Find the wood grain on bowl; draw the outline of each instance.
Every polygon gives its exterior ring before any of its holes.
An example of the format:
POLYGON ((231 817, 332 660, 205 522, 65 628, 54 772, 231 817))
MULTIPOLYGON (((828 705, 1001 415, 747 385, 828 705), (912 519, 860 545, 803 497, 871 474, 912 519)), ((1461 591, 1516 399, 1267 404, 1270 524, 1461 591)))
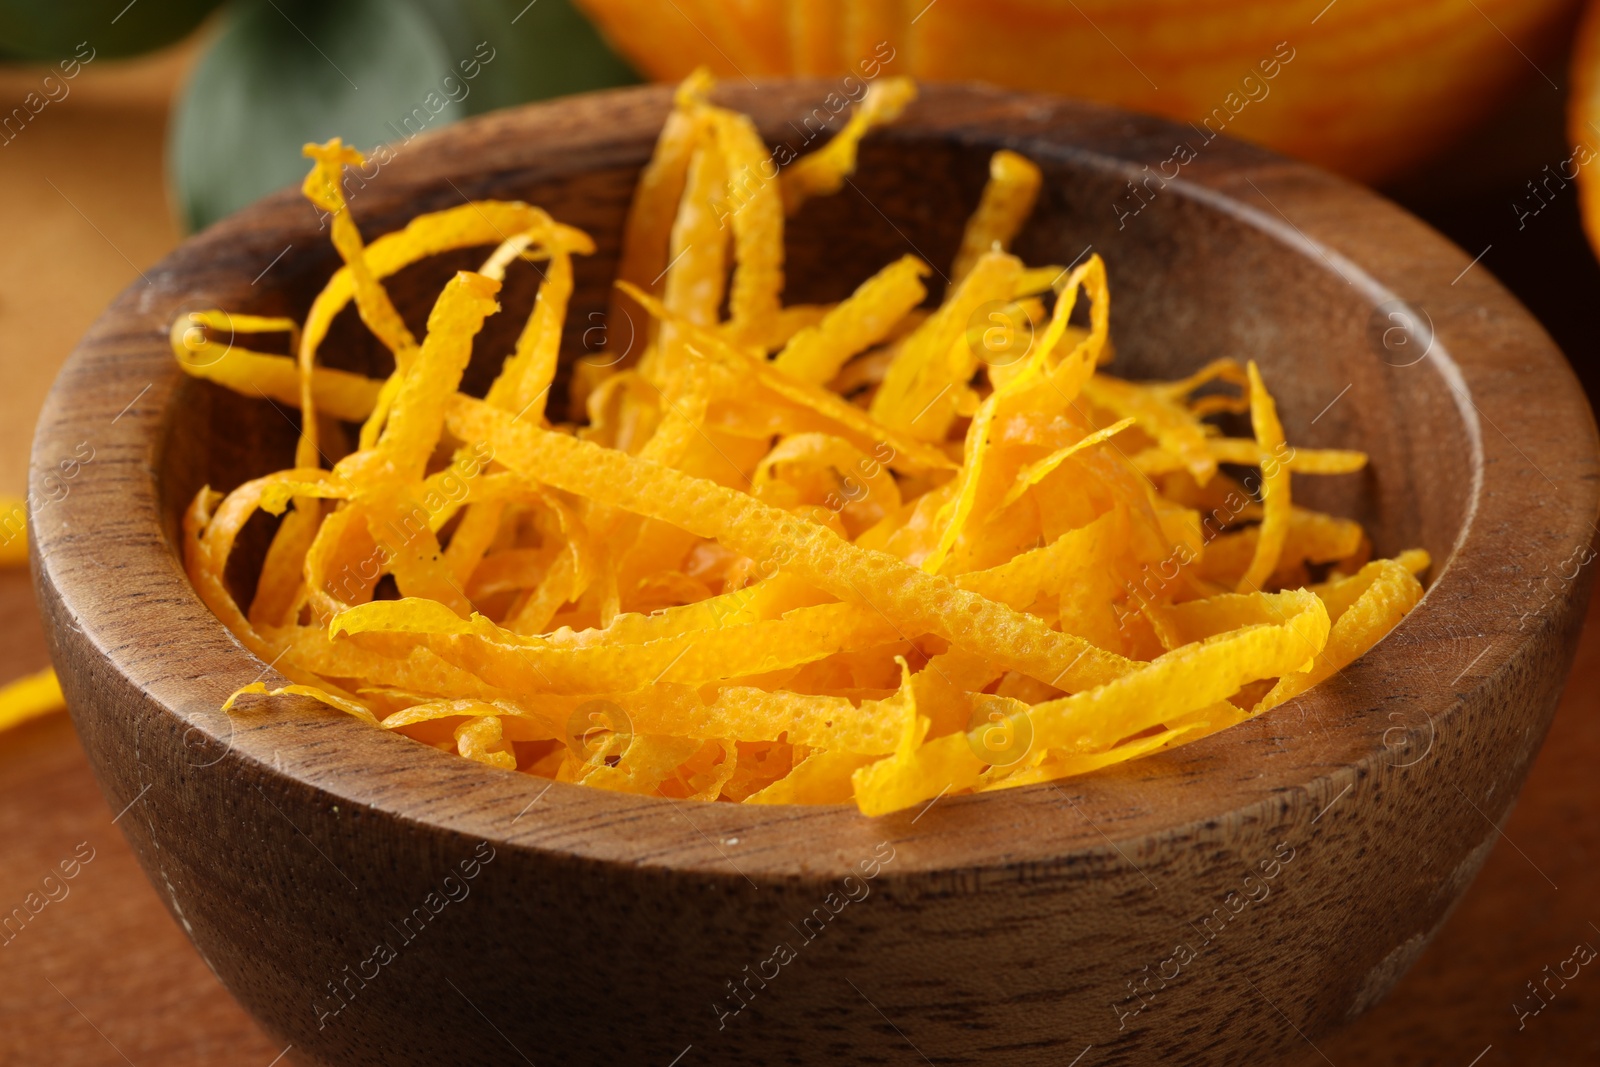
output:
MULTIPOLYGON (((312 1063, 672 1063, 861 1062, 920 1054, 935 1062, 1064 1063, 1092 1044, 1094 1063, 1235 1063, 1328 1031, 1377 1001, 1412 961, 1481 865, 1553 714, 1592 579, 1587 564, 1597 508, 1595 429, 1577 384, 1544 333, 1480 266, 1415 220, 1366 191, 1254 148, 1218 141, 1164 185, 1143 181, 1183 134, 1164 122, 1050 98, 935 85, 896 127, 868 142, 852 186, 807 208, 791 230, 788 300, 836 300, 879 265, 907 251, 947 263, 997 147, 1015 147, 1042 165, 1047 187, 1020 255, 1042 263, 1099 251, 1109 267, 1120 373, 1170 377, 1221 354, 1256 359, 1275 386, 1291 443, 1363 447, 1373 458, 1364 477, 1306 487, 1312 504, 1360 517, 1384 553, 1418 543, 1436 559, 1428 596, 1398 630, 1354 666, 1292 704, 1187 748, 1083 779, 933 804, 873 821, 846 807, 758 808, 624 796, 490 770, 290 699, 229 717, 216 710, 229 691, 274 672, 242 649, 190 590, 177 559, 176 515, 192 494, 286 465, 294 414, 181 376, 164 340, 173 316, 202 306, 298 315, 336 263, 314 211, 286 191, 191 240, 118 300, 85 339, 54 389, 35 440, 36 460, 94 442, 100 474, 41 516, 34 531, 38 588, 76 726, 114 811, 144 791, 137 817, 120 822, 157 890, 217 974, 267 1029, 312 1063), (1136 215, 1125 204, 1130 180, 1144 188, 1136 215)), ((469 197, 523 198, 594 234, 600 251, 581 265, 566 354, 576 357, 605 301, 626 201, 669 103, 669 91, 647 88, 522 109, 419 138, 353 196, 352 209, 370 236, 469 197)), ((771 140, 801 145, 824 82, 729 89, 771 140)), ((418 326, 449 260, 398 277, 395 301, 418 326)), ((377 352, 349 322, 325 350, 335 365, 376 369, 377 352)))

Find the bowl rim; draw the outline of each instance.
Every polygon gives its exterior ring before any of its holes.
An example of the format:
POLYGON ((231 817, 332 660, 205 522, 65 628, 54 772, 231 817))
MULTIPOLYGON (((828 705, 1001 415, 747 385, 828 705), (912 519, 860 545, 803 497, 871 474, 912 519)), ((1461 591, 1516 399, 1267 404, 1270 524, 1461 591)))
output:
MULTIPOLYGON (((1111 847, 1126 859, 1196 822, 1259 822, 1270 812, 1302 821, 1337 801, 1354 781, 1394 762, 1393 714, 1318 740, 1314 725, 1337 697, 1322 687, 1295 704, 1167 755, 1098 775, 974 796, 935 799, 922 808, 870 820, 850 806, 767 806, 679 801, 619 794, 492 769, 373 729, 303 700, 270 701, 238 718, 217 710, 226 694, 251 681, 285 682, 239 643, 195 596, 163 531, 156 474, 180 374, 167 349, 166 324, 182 308, 229 305, 274 254, 286 229, 310 230, 313 220, 293 189, 273 194, 186 241, 119 296, 78 345, 51 390, 34 439, 31 491, 78 441, 98 442, 95 477, 29 517, 36 583, 62 625, 208 755, 192 768, 248 766, 263 779, 315 792, 324 804, 365 806, 417 826, 588 862, 691 872, 700 879, 763 882, 821 877, 833 857, 865 855, 886 836, 915 843, 895 872, 991 869, 1021 863, 1076 864, 1111 847), (106 590, 108 582, 138 602, 161 606, 168 624, 158 638, 106 590), (1304 749, 1293 759, 1260 759, 1297 730, 1304 749), (1248 744, 1257 756, 1247 768, 1228 753, 1248 744), (111 469, 124 472, 122 489, 102 488, 111 469)), ((1595 424, 1571 369, 1539 325, 1475 260, 1402 210, 1367 189, 1253 146, 1219 140, 1164 191, 1203 203, 1340 274, 1374 306, 1394 299, 1429 309, 1435 343, 1425 362, 1451 388, 1473 447, 1471 499, 1457 541, 1420 605, 1389 638, 1340 675, 1340 691, 1402 701, 1411 723, 1427 718, 1429 745, 1471 693, 1514 668, 1536 635, 1569 625, 1587 588, 1568 581, 1551 596, 1528 577, 1547 574, 1592 537, 1600 502, 1595 424), (1482 620, 1484 648, 1448 686, 1390 688, 1410 656, 1432 654, 1458 638, 1447 622, 1472 608, 1488 581, 1507 617, 1482 620)), ((476 180, 512 169, 551 178, 607 163, 642 161, 670 104, 670 86, 612 90, 574 99, 524 106, 427 133, 393 164, 385 197, 451 182, 465 199, 476 180), (488 133, 499 145, 469 176, 455 150, 488 133)), ((1181 126, 1099 105, 984 87, 929 84, 892 133, 897 138, 937 137, 1031 153, 1131 177, 1162 158, 1181 126)), ((717 90, 768 133, 819 97, 829 82, 778 80, 717 90)), ((79 730, 107 707, 74 701, 79 730)))

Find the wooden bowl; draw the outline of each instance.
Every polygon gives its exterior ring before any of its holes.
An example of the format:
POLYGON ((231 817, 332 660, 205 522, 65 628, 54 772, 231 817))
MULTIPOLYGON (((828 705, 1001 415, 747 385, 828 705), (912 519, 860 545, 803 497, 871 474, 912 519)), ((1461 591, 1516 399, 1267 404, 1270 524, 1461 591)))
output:
MULTIPOLYGON (((294 414, 182 376, 164 339, 176 314, 201 307, 300 315, 336 263, 316 214, 291 191, 272 196, 188 242, 120 297, 80 345, 52 391, 35 440, 35 490, 68 489, 34 516, 37 584, 74 721, 112 809, 168 908, 224 983, 303 1062, 318 1064, 980 1062, 992 1064, 1234 1063, 1312 1042, 1380 999, 1427 943, 1492 848, 1555 708, 1590 588, 1597 498, 1596 432, 1579 386, 1543 330, 1472 258, 1373 193, 1264 151, 1222 140, 1175 164, 1193 130, 1080 102, 931 85, 898 126, 869 140, 852 186, 810 206, 791 229, 789 300, 839 299, 874 268, 909 250, 947 264, 996 147, 1020 149, 1044 167, 1047 188, 1020 251, 1029 262, 1070 262, 1093 249, 1108 261, 1121 373, 1174 376, 1218 355, 1256 358, 1277 390, 1292 443, 1366 448, 1373 462, 1364 477, 1297 479, 1297 495, 1366 521, 1380 553, 1421 545, 1436 559, 1428 596, 1396 632, 1354 666, 1299 701, 1203 742, 1086 778, 928 805, 878 820, 844 807, 762 807, 643 799, 492 770, 295 700, 274 701, 231 719, 217 708, 231 690, 275 673, 239 646, 192 592, 179 565, 177 515, 201 483, 224 487, 289 462, 294 414)), ((469 197, 524 198, 595 234, 600 252, 581 263, 568 355, 596 342, 624 209, 670 102, 666 88, 583 97, 473 120, 404 146, 350 201, 369 236, 469 197)), ((815 82, 725 88, 771 139, 803 148, 834 87, 815 82)), ((478 252, 407 271, 393 289, 417 329, 440 279, 478 252)), ((327 350, 345 367, 376 367, 374 348, 346 321, 327 350)))

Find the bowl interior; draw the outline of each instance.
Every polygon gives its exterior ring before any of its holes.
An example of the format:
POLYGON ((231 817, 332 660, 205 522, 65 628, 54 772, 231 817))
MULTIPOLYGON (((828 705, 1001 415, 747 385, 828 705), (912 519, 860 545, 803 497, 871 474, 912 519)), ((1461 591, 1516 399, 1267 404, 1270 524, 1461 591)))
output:
MULTIPOLYGON (((1442 569, 1461 530, 1473 482, 1473 425, 1463 416, 1440 369, 1449 363, 1425 327, 1406 329, 1406 314, 1383 306, 1334 261, 1308 251, 1227 201, 1175 184, 1135 193, 1124 166, 1053 144, 1010 143, 1044 168, 1044 193, 1015 250, 1031 265, 1075 263, 1093 251, 1107 263, 1112 296, 1113 373, 1131 377, 1177 377, 1221 356, 1257 360, 1279 403, 1291 446, 1360 448, 1372 456, 1362 475, 1295 478, 1295 502, 1361 520, 1380 555, 1423 546, 1442 569)), ((912 129, 878 133, 864 145, 857 174, 841 193, 810 202, 787 227, 786 303, 838 301, 877 268, 909 252, 935 266, 929 289, 938 299, 966 217, 976 203, 1000 139, 935 137, 912 129)), ((351 209, 369 240, 422 212, 459 205, 464 197, 526 200, 593 235, 599 251, 581 259, 563 344, 563 368, 579 357, 615 358, 638 342, 644 323, 605 321, 621 230, 635 180, 653 145, 641 136, 604 159, 564 170, 472 172, 465 160, 452 179, 399 188, 355 182, 349 187, 351 209)), ((291 464, 298 412, 199 381, 184 380, 158 461, 164 524, 176 552, 179 515, 201 485, 224 488, 291 464)), ((339 262, 310 208, 303 229, 282 259, 233 311, 301 317, 339 262)), ((522 264, 510 270, 498 313, 479 337, 465 387, 480 396, 512 345, 534 298, 537 270, 522 264)), ((407 269, 388 282, 395 303, 419 338, 435 295, 452 272, 481 264, 486 247, 441 255, 407 269)), ((325 364, 382 376, 393 363, 357 318, 353 305, 341 313, 320 353, 325 364)), ((238 596, 248 598, 275 520, 259 514, 242 536, 228 577, 238 596)), ((764 129, 769 140, 799 147, 793 126, 764 129)))

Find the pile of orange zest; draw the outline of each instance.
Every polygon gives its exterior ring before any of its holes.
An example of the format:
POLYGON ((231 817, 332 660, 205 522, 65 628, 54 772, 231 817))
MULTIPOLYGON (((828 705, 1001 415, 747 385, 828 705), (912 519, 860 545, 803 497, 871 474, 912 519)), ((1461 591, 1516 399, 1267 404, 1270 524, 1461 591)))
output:
POLYGON ((342 266, 300 321, 197 310, 172 326, 180 366, 220 386, 301 408, 303 433, 294 466, 196 497, 184 520, 185 565, 198 594, 246 646, 289 678, 289 686, 248 685, 227 702, 239 711, 256 695, 302 695, 381 728, 503 770, 676 799, 854 804, 868 814, 1090 772, 1205 737, 1295 697, 1371 649, 1420 600, 1426 552, 1375 561, 1361 525, 1292 503, 1292 475, 1344 475, 1364 468, 1363 453, 1291 446, 1259 367, 1223 358, 1171 383, 1112 378, 1110 285, 1098 255, 1071 268, 1026 264, 1010 252, 1044 183, 1040 167, 1012 151, 998 152, 937 306, 925 307, 935 270, 915 255, 860 270, 855 290, 835 305, 784 304, 785 223, 806 200, 838 191, 853 172, 861 139, 911 103, 915 86, 893 78, 877 83, 832 142, 773 177, 767 145, 749 118, 717 106, 710 77, 697 73, 681 87, 625 223, 613 314, 633 321, 638 353, 561 372, 561 348, 577 258, 595 250, 590 238, 526 204, 485 200, 422 216, 365 244, 340 194, 341 170, 361 157, 336 141, 312 147, 306 194, 330 216, 342 266), (439 254, 477 247, 482 265, 444 280, 419 335, 398 315, 383 280, 439 254), (350 302, 395 363, 384 381, 321 365, 331 321, 350 302), (272 536, 253 589, 226 577, 240 532, 263 512, 272 536), (523 270, 540 274, 532 307, 501 308, 502 287, 523 270), (514 346, 496 350, 479 335, 495 314, 522 315, 514 346), (481 397, 461 390, 474 358, 499 372, 481 397))

